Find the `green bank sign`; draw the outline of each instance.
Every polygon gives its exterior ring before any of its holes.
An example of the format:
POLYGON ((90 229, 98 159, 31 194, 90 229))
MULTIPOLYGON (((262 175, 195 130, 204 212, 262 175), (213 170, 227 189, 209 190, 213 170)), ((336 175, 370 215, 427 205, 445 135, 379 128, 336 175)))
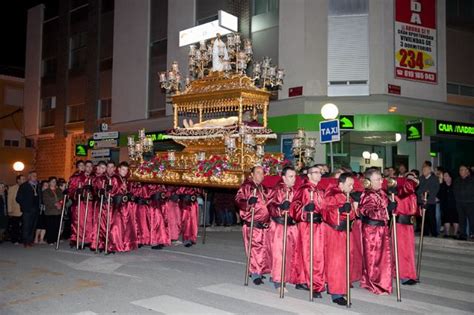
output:
POLYGON ((406 140, 409 141, 418 141, 422 140, 423 130, 423 123, 420 121, 414 121, 410 122, 406 122, 406 140))
POLYGON ((474 124, 462 123, 446 121, 437 120, 436 123, 436 133, 439 134, 457 135, 462 136, 469 136, 473 137, 474 135, 474 124))

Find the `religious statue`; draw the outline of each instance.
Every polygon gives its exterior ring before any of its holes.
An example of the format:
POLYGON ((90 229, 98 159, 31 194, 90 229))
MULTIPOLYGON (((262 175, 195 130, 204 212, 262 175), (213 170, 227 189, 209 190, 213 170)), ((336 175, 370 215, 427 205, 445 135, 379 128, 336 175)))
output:
POLYGON ((221 40, 221 35, 218 33, 216 38, 213 43, 212 54, 212 71, 223 71, 224 69, 224 65, 222 61, 220 60, 229 60, 229 58, 227 50, 225 43, 221 40))

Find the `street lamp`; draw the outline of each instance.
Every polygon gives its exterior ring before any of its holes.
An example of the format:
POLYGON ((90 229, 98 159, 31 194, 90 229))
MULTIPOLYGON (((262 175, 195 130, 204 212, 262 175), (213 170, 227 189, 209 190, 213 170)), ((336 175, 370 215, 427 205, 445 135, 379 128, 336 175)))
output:
POLYGON ((326 103, 321 109, 321 114, 324 119, 327 120, 335 119, 338 116, 339 112, 338 107, 334 104, 330 103, 326 103))
MULTIPOLYGON (((334 104, 330 103, 327 103, 321 107, 321 114, 324 119, 327 120, 331 120, 336 119, 339 113, 338 107, 334 104)), ((333 150, 332 141, 330 143, 330 154, 331 172, 335 171, 334 170, 333 150)))
POLYGON ((370 155, 370 159, 374 161, 377 161, 379 157, 377 153, 371 153, 370 155))
POLYGON ((20 161, 16 161, 13 165, 13 167, 14 171, 18 172, 22 172, 23 171, 25 167, 24 163, 20 161))

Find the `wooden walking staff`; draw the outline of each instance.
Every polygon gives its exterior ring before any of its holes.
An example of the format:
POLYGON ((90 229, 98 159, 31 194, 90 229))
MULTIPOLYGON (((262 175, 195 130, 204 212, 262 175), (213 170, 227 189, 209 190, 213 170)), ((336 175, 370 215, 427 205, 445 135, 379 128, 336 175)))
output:
MULTIPOLYGON (((249 241, 247 247, 247 259, 245 275, 244 285, 248 287, 249 270, 250 266, 251 254, 253 235, 254 222, 255 208, 253 205, 251 208, 251 218, 249 234, 249 241)), ((256 187, 253 192, 253 197, 256 197, 257 189, 256 187)))
MULTIPOLYGON (((108 252, 108 242, 109 238, 110 222, 110 212, 111 198, 111 194, 109 190, 107 201, 107 211, 106 226, 105 245, 105 253, 107 256, 108 252)), ((107 186, 111 186, 111 179, 109 179, 109 185, 107 186)))
MULTIPOLYGON (((351 291, 350 270, 350 212, 346 214, 346 279, 347 301, 347 308, 351 308, 351 291)), ((349 193, 346 193, 346 202, 350 204, 350 197, 349 193)))
MULTIPOLYGON (((314 208, 310 213, 310 266, 309 266, 310 284, 309 299, 312 303, 314 299, 313 296, 313 276, 314 278, 313 272, 314 260, 313 256, 314 248, 314 226, 313 222, 314 216, 314 208)), ((310 202, 313 202, 313 195, 314 193, 311 189, 310 194, 310 202)))
POLYGON ((60 243, 60 239, 61 231, 63 226, 63 222, 65 210, 67 199, 67 194, 64 194, 62 207, 60 220, 60 224, 59 226, 57 239, 56 246, 56 250, 60 249, 59 248, 60 243))
POLYGON ((204 209, 203 210, 203 235, 202 244, 205 244, 206 238, 206 228, 207 210, 207 191, 205 190, 203 190, 204 199, 204 203, 203 205, 204 209))
MULTIPOLYGON (((398 302, 401 302, 400 281, 399 263, 398 250, 397 230, 396 221, 396 214, 392 212, 392 221, 393 243, 395 258, 396 283, 396 287, 397 299, 398 302)), ((395 197, 393 191, 390 195, 391 197, 391 201, 395 203, 395 197)), ((394 181, 393 186, 396 186, 396 181, 394 181)))
MULTIPOLYGON (((282 259, 281 273, 280 284, 280 298, 284 298, 284 291, 286 276, 286 257, 287 235, 287 230, 288 222, 287 224, 288 216, 288 211, 284 209, 284 221, 283 238, 282 259)), ((289 191, 286 192, 286 197, 285 201, 289 201, 289 191)))
POLYGON ((88 184, 85 191, 86 193, 86 201, 85 214, 83 223, 83 227, 81 245, 81 249, 84 249, 84 244, 86 231, 86 227, 88 212, 90 197, 90 193, 89 189, 91 188, 91 181, 89 178, 88 184))
POLYGON ((422 254, 423 247, 424 229, 425 221, 426 207, 428 195, 428 191, 423 192, 423 204, 421 214, 422 214, 422 218, 421 229, 418 253, 417 264, 417 279, 419 283, 420 281, 421 266, 422 254))
POLYGON ((105 189, 105 182, 104 180, 102 188, 102 192, 100 196, 100 203, 98 220, 98 224, 96 238, 96 242, 95 246, 96 248, 95 253, 97 254, 99 251, 99 242, 100 234, 101 220, 103 203, 104 199, 105 189))
MULTIPOLYGON (((77 221, 76 238, 76 249, 79 250, 79 244, 80 226, 80 221, 81 205, 81 201, 82 191, 78 196, 78 200, 77 217, 77 221)), ((79 189, 81 189, 82 185, 80 183, 79 185, 79 189)))

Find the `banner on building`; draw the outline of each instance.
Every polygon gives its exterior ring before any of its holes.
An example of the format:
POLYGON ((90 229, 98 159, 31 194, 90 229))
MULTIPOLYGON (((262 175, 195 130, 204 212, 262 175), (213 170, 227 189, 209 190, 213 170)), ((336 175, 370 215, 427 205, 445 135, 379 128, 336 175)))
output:
POLYGON ((436 0, 395 0, 395 23, 394 27, 395 57, 395 77, 399 79, 404 79, 435 84, 437 83, 437 39, 436 16, 436 0))

